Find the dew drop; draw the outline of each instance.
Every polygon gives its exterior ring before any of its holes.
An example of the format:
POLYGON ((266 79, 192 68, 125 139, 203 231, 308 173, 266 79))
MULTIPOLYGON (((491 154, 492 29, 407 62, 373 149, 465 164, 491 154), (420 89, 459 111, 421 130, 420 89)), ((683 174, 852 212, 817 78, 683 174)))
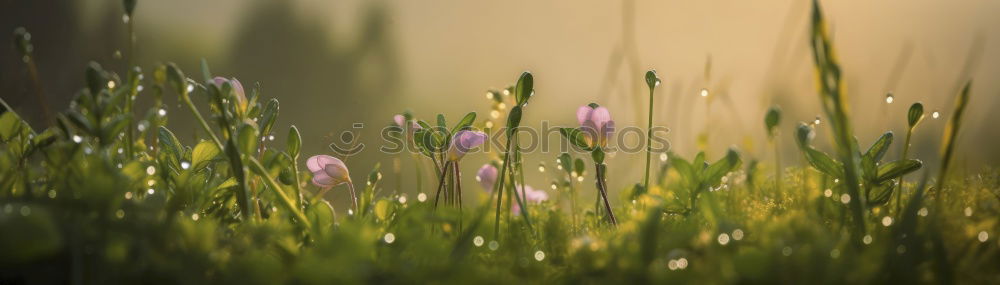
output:
POLYGON ((792 248, 787 246, 786 247, 781 249, 781 255, 787 256, 791 256, 792 254, 792 248))
POLYGON ((687 259, 682 257, 682 258, 677 259, 676 262, 677 268, 680 270, 686 269, 686 268, 688 265, 688 261, 687 259))
POLYGON ((545 257, 545 253, 543 251, 539 250, 534 253, 534 257, 536 261, 543 261, 545 257))
POLYGON ((110 90, 111 89, 115 88, 116 85, 114 81, 108 81, 107 86, 110 90))
POLYGON ((839 258, 841 253, 839 249, 833 249, 832 251, 831 249, 830 256, 831 258, 835 259, 839 258))
POLYGON ((557 183, 553 182, 552 184, 551 182, 550 188, 553 190, 557 190, 558 188, 557 183))
POLYGON ((964 215, 967 217, 971 217, 973 213, 973 211, 971 207, 966 207, 964 210, 964 215))
POLYGON ((499 110, 504 110, 506 108, 506 104, 502 102, 497 105, 497 106, 499 110))
POLYGON ((186 170, 186 169, 190 168, 190 163, 186 161, 182 161, 181 164, 181 168, 186 170))
POLYGON ((707 88, 703 88, 699 93, 701 97, 707 97, 709 94, 709 92, 707 88))
POLYGON ((421 202, 425 202, 427 199, 427 195, 424 193, 419 193, 417 197, 418 201, 421 202))
POLYGON ((890 104, 894 102, 894 96, 891 92, 887 94, 885 98, 885 102, 888 104, 890 104))
POLYGON ((165 109, 162 108, 158 110, 159 117, 160 116, 166 116, 167 112, 165 109))
POLYGON ((275 136, 274 135, 270 135, 268 138, 269 141, 273 141, 275 140, 275 136))
POLYGON ((124 210, 120 209, 118 209, 115 214, 118 219, 123 219, 125 215, 125 214, 124 210))
POLYGON ((195 213, 191 215, 191 219, 194 221, 198 221, 200 218, 199 214, 195 213))
POLYGON ((490 116, 495 119, 499 117, 500 116, 500 112, 496 110, 492 110, 490 113, 490 116))
POLYGON ((486 92, 486 98, 489 99, 493 99, 493 92, 486 92))
POLYGON ((538 169, 540 173, 544 173, 545 171, 545 166, 543 165, 539 165, 538 169))
POLYGON ((821 120, 820 116, 816 116, 813 123, 815 124, 813 125, 817 125, 821 124, 821 120))
POLYGON ((720 245, 726 245, 728 244, 730 240, 730 236, 726 233, 723 233, 718 236, 717 240, 720 245))
POLYGON ((978 233, 978 240, 981 242, 985 242, 989 239, 989 235, 988 232, 984 231, 982 231, 978 233))
POLYGON ((72 138, 73 141, 77 143, 81 143, 82 141, 82 137, 78 135, 74 135, 72 138))
POLYGON ((51 200, 52 199, 56 198, 57 194, 55 191, 56 190, 49 190, 48 192, 48 196, 51 200))
POLYGON ((744 236, 744 232, 740 229, 737 229, 732 232, 732 238, 737 241, 742 240, 744 236))
POLYGON ((892 225, 893 221, 892 217, 888 216, 884 216, 886 217, 883 217, 882 221, 881 221, 883 226, 887 227, 891 225, 892 225))
POLYGON ((194 86, 190 84, 188 84, 186 90, 188 92, 192 92, 194 90, 194 86))
POLYGON ((392 244, 395 240, 395 235, 392 233, 388 233, 384 235, 383 240, 388 244, 392 244))
POLYGON ((673 259, 672 259, 668 261, 668 269, 672 271, 675 270, 677 270, 678 266, 677 265, 677 261, 673 259))
POLYGON ((129 23, 130 21, 130 16, 126 14, 125 13, 122 17, 123 24, 124 23, 129 23))
POLYGON ((156 168, 153 166, 148 166, 146 169, 146 173, 149 175, 154 175, 156 172, 156 168))
POLYGON ((481 236, 476 236, 473 241, 474 245, 477 247, 481 247, 484 243, 484 238, 481 236))
POLYGON ((398 202, 402 204, 406 204, 407 200, 407 197, 405 195, 398 197, 398 202))
POLYGON ((845 193, 841 195, 840 200, 843 204, 847 204, 850 202, 851 198, 851 196, 850 195, 845 193))
POLYGON ((493 126, 493 122, 489 121, 488 120, 485 124, 485 127, 488 128, 492 128, 493 126))
POLYGON ((31 213, 31 209, 30 207, 25 205, 20 208, 20 214, 23 216, 29 216, 31 213))
POLYGON ((938 119, 940 116, 940 112, 938 111, 934 111, 932 114, 932 118, 934 119, 938 119))
POLYGON ((825 190, 824 191, 824 196, 827 197, 832 197, 833 191, 831 189, 827 189, 825 190))
POLYGON ((500 246, 499 242, 495 241, 490 241, 488 245, 488 248, 493 251, 496 251, 499 247, 500 246))
POLYGON ((926 207, 922 207, 922 208, 918 210, 917 214, 920 216, 925 217, 928 215, 928 209, 926 207))
POLYGON ((147 191, 147 194, 152 195, 156 192, 155 191, 153 188, 149 188, 147 191))
POLYGON ((133 196, 133 193, 131 192, 126 192, 124 195, 125 199, 127 200, 131 200, 133 196))
POLYGON ((871 244, 872 240, 873 239, 871 235, 865 235, 862 240, 863 243, 867 245, 870 244, 871 244))
POLYGON ((583 182, 584 181, 584 177, 582 176, 578 176, 577 179, 579 182, 583 182))
POLYGON ((660 161, 662 162, 666 162, 668 158, 668 155, 665 153, 661 153, 659 156, 660 161))

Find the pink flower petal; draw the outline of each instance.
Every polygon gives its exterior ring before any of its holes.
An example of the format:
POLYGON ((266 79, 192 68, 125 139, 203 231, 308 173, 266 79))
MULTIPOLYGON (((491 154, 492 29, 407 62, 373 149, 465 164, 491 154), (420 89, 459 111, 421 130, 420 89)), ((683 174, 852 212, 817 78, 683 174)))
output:
POLYGON ((585 121, 586 121, 590 118, 590 114, 593 110, 594 109, 587 105, 586 105, 579 107, 576 113, 577 118, 580 125, 583 125, 585 121))
POLYGON ((405 116, 397 114, 397 115, 394 116, 393 119, 397 126, 402 127, 406 126, 404 125, 406 121, 405 116))
POLYGON ((333 178, 327 175, 323 172, 316 172, 311 182, 315 185, 319 187, 330 187, 334 186, 333 183, 333 178))
POLYGON ((497 168, 489 164, 485 164, 478 170, 476 175, 477 179, 482 187, 488 192, 492 192, 495 185, 498 174, 497 168))
POLYGON ((307 161, 307 168, 312 172, 322 171, 325 167, 325 165, 334 163, 336 161, 340 161, 340 160, 331 156, 327 155, 317 155, 310 157, 307 161))
POLYGON ((327 164, 324 168, 325 175, 326 174, 334 179, 334 184, 338 184, 350 181, 350 178, 348 170, 342 163, 338 164, 334 163, 335 164, 327 164))
POLYGON ((484 143, 486 139, 486 134, 478 131, 462 130, 457 133, 453 138, 449 150, 449 158, 452 160, 457 160, 462 158, 467 152, 484 143))
POLYGON ((595 125, 600 128, 607 124, 607 122, 612 120, 609 110, 605 107, 602 106, 595 109, 590 114, 589 120, 594 122, 595 125))

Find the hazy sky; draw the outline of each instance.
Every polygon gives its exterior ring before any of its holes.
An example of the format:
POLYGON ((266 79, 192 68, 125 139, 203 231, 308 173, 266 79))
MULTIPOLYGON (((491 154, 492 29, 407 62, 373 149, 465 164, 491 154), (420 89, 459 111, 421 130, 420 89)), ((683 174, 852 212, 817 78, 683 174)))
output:
MULTIPOLYGON (((557 124, 574 124, 575 108, 593 101, 609 107, 621 126, 645 114, 636 112, 635 90, 644 95, 641 72, 654 67, 665 80, 658 101, 656 122, 672 128, 671 139, 676 149, 691 157, 695 136, 710 124, 710 156, 733 144, 747 149, 747 138, 757 142, 749 145, 751 155, 765 155, 762 114, 772 103, 779 103, 786 112, 781 130, 790 130, 798 121, 811 120, 820 113, 807 37, 810 1, 798 0, 719 1, 555 1, 521 0, 497 1, 387 0, 388 27, 401 60, 402 78, 399 99, 383 107, 386 118, 407 108, 426 118, 440 112, 454 117, 473 109, 483 114, 488 110, 483 91, 491 87, 502 87, 513 82, 523 69, 535 73, 536 96, 524 121, 552 120, 557 124), (730 99, 715 98, 707 109, 706 100, 695 95, 703 87, 730 99), (615 54, 624 50, 622 65, 614 65, 615 54), (711 57, 711 72, 706 76, 706 63, 711 57), (609 84, 608 78, 617 78, 617 83, 609 84)), ((927 156, 936 156, 939 138, 961 79, 975 78, 972 101, 960 141, 985 153, 959 158, 966 162, 995 164, 1000 155, 991 145, 1000 135, 995 126, 1000 86, 1000 1, 880 0, 822 1, 844 72, 857 134, 864 147, 885 129, 895 130, 901 148, 905 111, 913 101, 922 101, 928 111, 941 110, 943 119, 925 121, 914 147, 927 156), (896 98, 893 104, 885 105, 885 94, 891 90, 896 98)), ((225 52, 232 34, 254 1, 217 1, 175 0, 171 1, 139 1, 140 37, 161 37, 190 42, 189 48, 214 57, 225 52)), ((327 27, 333 46, 342 45, 357 37, 357 23, 365 4, 379 1, 344 0, 340 1, 291 0, 302 21, 327 27)), ((86 6, 83 26, 92 24, 102 6, 86 6)), ((307 114, 282 113, 283 122, 309 120, 307 114)), ((829 135, 821 126, 819 142, 828 142, 829 135)))

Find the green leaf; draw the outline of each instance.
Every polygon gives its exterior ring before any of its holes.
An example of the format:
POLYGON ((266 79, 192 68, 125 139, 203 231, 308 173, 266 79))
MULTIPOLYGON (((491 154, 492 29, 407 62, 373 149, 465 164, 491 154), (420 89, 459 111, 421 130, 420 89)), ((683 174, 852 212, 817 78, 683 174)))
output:
POLYGON ((694 187, 698 180, 696 173, 693 168, 691 163, 678 156, 671 156, 670 161, 671 161, 671 165, 678 173, 685 182, 687 184, 694 187))
POLYGON ((796 130, 796 142, 799 147, 804 149, 809 147, 809 143, 814 135, 812 127, 804 123, 800 122, 796 130))
POLYGON ((19 134, 20 130, 22 126, 22 121, 12 112, 8 111, 0 115, 0 140, 6 141, 12 139, 15 135, 19 134))
POLYGON ((574 160, 574 170, 577 174, 578 175, 583 175, 585 171, 585 163, 582 159, 578 158, 574 160))
POLYGON ((698 173, 703 173, 703 171, 708 165, 706 161, 705 163, 705 153, 701 150, 695 157, 693 161, 691 163, 694 170, 698 173))
POLYGON ((660 84, 660 79, 657 75, 656 71, 654 70, 650 70, 646 72, 645 76, 645 80, 649 89, 652 90, 660 84))
POLYGON ((200 62, 201 70, 203 74, 204 80, 206 82, 212 82, 213 80, 213 76, 212 76, 206 59, 202 58, 200 62))
POLYGON ((98 63, 94 62, 90 62, 87 67, 86 72, 86 78, 89 91, 94 95, 98 94, 101 90, 105 89, 108 85, 109 80, 106 74, 102 68, 98 63))
POLYGON ((907 116, 909 128, 913 128, 923 119, 923 115, 924 109, 922 103, 916 102, 909 108, 907 116))
POLYGON ((252 126, 253 125, 245 124, 240 127, 237 133, 237 141, 239 144, 239 151, 246 155, 251 155, 257 153, 256 149, 258 142, 258 137, 257 129, 252 126))
POLYGON ((233 187, 238 185, 237 179, 233 177, 229 177, 229 178, 217 186, 216 186, 215 190, 222 190, 228 188, 233 187))
POLYGON ((325 200, 320 200, 315 204, 309 205, 306 209, 305 214, 317 229, 323 232, 333 227, 336 217, 333 207, 325 200))
POLYGON ((567 139, 571 144, 584 150, 590 150, 589 146, 588 146, 583 134, 581 131, 575 128, 561 128, 560 131, 563 137, 567 139))
POLYGON ((384 221, 388 219, 391 213, 393 204, 388 200, 383 199, 376 202, 374 208, 374 213, 378 219, 384 221))
POLYGON ((466 115, 452 128, 451 133, 455 133, 461 130, 469 128, 474 122, 476 117, 476 113, 475 112, 471 112, 466 115))
POLYGON ((269 135, 278 115, 279 111, 279 103, 277 99, 271 98, 266 105, 262 114, 259 125, 261 130, 259 135, 265 136, 269 135))
POLYGON ((599 147, 592 150, 591 155, 593 159, 596 164, 603 164, 604 162, 605 157, 605 153, 602 148, 599 147))
POLYGON ((780 122, 781 111, 778 106, 772 106, 767 112, 765 116, 765 125, 769 136, 774 136, 774 131, 777 126, 780 122))
POLYGON ((573 171, 573 163, 572 158, 569 153, 565 153, 560 154, 558 158, 558 162, 562 169, 568 173, 573 171))
POLYGON ((511 110, 508 116, 507 127, 506 131, 508 138, 512 136, 515 131, 516 131, 520 124, 522 113, 522 108, 519 106, 514 106, 511 110))
POLYGON ((904 159, 883 164, 878 167, 876 182, 880 183, 888 180, 893 179, 917 170, 922 167, 922 161, 915 159, 904 159))
POLYGON ((198 169, 202 167, 204 163, 212 159, 218 155, 221 151, 214 142, 202 140, 194 148, 192 152, 192 161, 191 163, 192 169, 198 169))
POLYGON ((829 156, 828 154, 810 147, 803 149, 807 160, 814 168, 828 175, 838 178, 843 177, 843 165, 829 156))
POLYGON ((294 159, 298 159, 300 153, 301 147, 301 136, 299 131, 296 126, 292 125, 289 130, 289 131, 286 143, 287 153, 294 159))
POLYGON ((733 149, 729 149, 725 157, 711 164, 705 171, 703 176, 705 184, 714 186, 719 184, 722 177, 740 167, 741 163, 741 160, 738 153, 733 149))
POLYGON ((437 126, 442 130, 447 130, 447 124, 445 118, 446 117, 442 114, 438 114, 436 118, 437 120, 437 126))
POLYGON ((528 71, 522 73, 517 82, 515 89, 517 105, 520 106, 524 106, 533 94, 533 75, 528 71))
POLYGON ((179 141, 176 137, 170 130, 163 126, 159 126, 159 137, 160 149, 161 153, 168 155, 172 159, 171 163, 175 165, 178 164, 181 158, 182 146, 179 141))
POLYGON ((869 147, 864 156, 872 160, 870 161, 876 162, 880 161, 888 149, 889 145, 891 145, 893 137, 893 133, 890 131, 884 134, 869 147))

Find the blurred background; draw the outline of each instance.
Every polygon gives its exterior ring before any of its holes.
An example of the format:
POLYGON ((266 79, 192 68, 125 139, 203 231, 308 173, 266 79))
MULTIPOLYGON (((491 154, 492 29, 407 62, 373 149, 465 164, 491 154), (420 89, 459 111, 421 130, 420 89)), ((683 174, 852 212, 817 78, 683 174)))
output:
MULTIPOLYGON (((820 109, 808 39, 810 0, 680 1, 624 0, 620 1, 520 0, 501 1, 383 0, 293 0, 139 1, 135 14, 137 63, 147 72, 160 63, 175 62, 192 77, 200 77, 199 60, 205 58, 216 75, 239 78, 246 87, 259 82, 265 97, 279 98, 281 105, 275 140, 282 143, 288 126, 294 124, 302 130, 305 154, 331 153, 326 145, 341 140, 341 132, 352 130, 367 149, 346 161, 358 181, 376 163, 381 163, 388 192, 398 189, 396 170, 405 172, 403 191, 414 197, 410 156, 379 153, 379 131, 405 110, 426 121, 442 112, 453 122, 471 110, 486 118, 491 108, 485 91, 512 85, 523 70, 534 73, 536 94, 524 118, 525 124, 575 126, 575 108, 594 101, 610 108, 618 126, 645 126, 647 92, 642 74, 655 67, 663 81, 656 95, 655 124, 668 126, 672 150, 687 158, 704 149, 714 161, 731 145, 741 150, 745 161, 756 159, 773 166, 773 150, 765 136, 763 113, 774 104, 784 109, 779 142, 784 166, 803 163, 790 135, 798 122, 820 119, 816 142, 829 152, 830 133, 820 109)), ((972 171, 998 163, 1000 151, 995 145, 1000 135, 1000 114, 990 111, 1000 107, 1000 1, 877 0, 822 1, 845 76, 853 124, 863 148, 889 129, 898 136, 888 157, 895 159, 902 150, 907 108, 915 101, 923 102, 927 116, 915 134, 912 153, 927 163, 922 171, 936 170, 941 134, 962 83, 973 78, 972 103, 966 113, 956 164, 972 171)), ((11 44, 13 28, 23 26, 31 33, 44 94, 53 110, 64 111, 75 92, 84 86, 84 67, 90 59, 124 75, 127 32, 120 1, 48 1, 0 0, 0 30, 9 35, 0 47, 0 95, 38 128, 45 124, 27 70, 11 44)), ((641 179, 644 153, 616 154, 610 159, 610 188, 625 189, 641 179)), ((193 141, 196 129, 188 113, 176 104, 176 94, 167 93, 169 125, 187 144, 193 141)), ((463 162, 466 183, 473 185, 473 173, 488 157, 476 153, 463 162)), ((553 168, 557 152, 535 153, 525 158, 528 170, 543 162, 553 168)), ((527 184, 547 189, 551 173, 529 172, 527 184)), ((331 199, 339 204, 346 202, 347 191, 333 191, 331 199)), ((558 145, 558 134, 551 134, 550 143, 558 145)), ((149 106, 151 100, 140 95, 140 102, 149 106)), ((432 179, 423 179, 428 190, 432 179)))

